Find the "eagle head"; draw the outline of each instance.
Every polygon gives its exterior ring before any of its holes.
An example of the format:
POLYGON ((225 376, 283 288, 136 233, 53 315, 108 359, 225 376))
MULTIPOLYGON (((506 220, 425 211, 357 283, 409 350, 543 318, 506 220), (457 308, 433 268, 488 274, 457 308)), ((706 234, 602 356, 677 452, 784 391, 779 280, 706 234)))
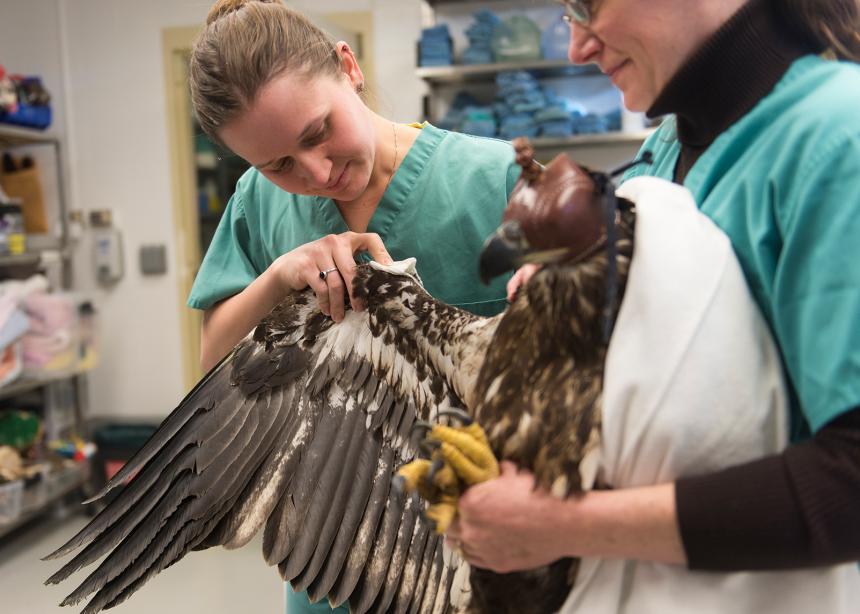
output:
POLYGON ((605 207, 606 203, 604 183, 596 181, 597 175, 571 161, 566 155, 560 154, 545 167, 541 167, 533 158, 534 150, 526 139, 515 139, 514 144, 518 162, 523 168, 523 172, 511 195, 503 217, 503 223, 486 241, 480 256, 480 277, 485 284, 493 278, 528 263, 546 264, 576 258, 598 243, 604 234, 605 207))

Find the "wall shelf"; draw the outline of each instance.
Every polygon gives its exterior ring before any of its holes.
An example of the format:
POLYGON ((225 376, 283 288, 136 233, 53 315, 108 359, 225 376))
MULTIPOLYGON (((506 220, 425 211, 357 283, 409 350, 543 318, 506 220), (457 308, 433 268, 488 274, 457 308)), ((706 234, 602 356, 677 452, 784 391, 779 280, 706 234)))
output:
MULTIPOLYGON (((522 9, 533 8, 532 4, 528 4, 511 0, 424 0, 429 7, 442 6, 473 5, 479 5, 488 3, 497 4, 511 4, 513 8, 522 9)), ((555 0, 530 0, 530 2, 540 7, 542 2, 548 6, 558 6, 555 0)))
POLYGON ((18 127, 12 125, 0 123, 0 147, 8 147, 31 144, 53 144, 57 142, 56 138, 37 130, 18 127))
MULTIPOLYGON (((64 256, 58 245, 53 245, 47 248, 30 250, 20 254, 4 254, 0 255, 0 268, 23 266, 34 266, 48 262, 53 262, 61 260, 64 256)), ((52 241, 52 243, 58 243, 58 241, 52 241)), ((32 238, 28 235, 28 239, 32 238)))
POLYGON ((79 375, 83 375, 86 372, 79 370, 71 373, 67 372, 59 373, 54 376, 36 378, 23 376, 3 386, 0 386, 0 399, 4 399, 35 390, 55 382, 66 380, 79 375))
POLYGON ((540 77, 557 77, 588 76, 601 75, 600 71, 594 65, 580 66, 572 65, 566 60, 538 60, 526 62, 516 62, 470 65, 458 65, 435 67, 420 67, 416 69, 417 76, 434 85, 463 83, 461 82, 494 81, 498 72, 515 71, 529 71, 540 77))
POLYGON ((529 140, 536 150, 561 149, 592 146, 599 147, 610 145, 628 145, 641 143, 653 133, 654 128, 635 132, 616 132, 574 135, 570 137, 558 138, 544 138, 540 137, 529 140))

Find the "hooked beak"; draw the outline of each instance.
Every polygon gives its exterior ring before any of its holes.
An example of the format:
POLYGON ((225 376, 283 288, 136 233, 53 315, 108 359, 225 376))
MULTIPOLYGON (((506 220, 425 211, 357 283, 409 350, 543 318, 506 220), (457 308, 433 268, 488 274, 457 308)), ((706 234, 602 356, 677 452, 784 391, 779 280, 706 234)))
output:
POLYGON ((505 273, 519 268, 524 262, 524 257, 531 251, 530 247, 521 230, 518 221, 508 221, 501 225, 485 242, 480 255, 479 272, 482 283, 489 284, 491 280, 505 273))
POLYGON ((518 222, 510 219, 497 229, 485 242, 480 255, 480 279, 485 285, 498 276, 530 263, 545 265, 562 261, 570 257, 570 250, 564 247, 560 248, 540 250, 532 247, 524 235, 518 222))

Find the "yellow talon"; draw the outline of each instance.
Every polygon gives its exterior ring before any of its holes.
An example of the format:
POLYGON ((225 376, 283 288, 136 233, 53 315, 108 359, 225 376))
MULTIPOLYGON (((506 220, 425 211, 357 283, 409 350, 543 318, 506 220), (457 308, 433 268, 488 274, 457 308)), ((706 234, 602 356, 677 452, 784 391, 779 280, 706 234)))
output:
POLYGON ((457 513, 457 498, 443 498, 443 501, 429 506, 426 511, 426 516, 434 521, 435 525, 435 532, 440 535, 445 533, 454 519, 457 513))
POLYGON ((450 464, 458 476, 469 486, 495 478, 500 474, 498 465, 493 456, 492 461, 485 466, 477 464, 468 458, 461 450, 449 443, 442 443, 440 451, 446 462, 450 464))
POLYGON ((403 466, 398 470, 397 474, 404 478, 404 486, 407 492, 411 492, 418 490, 422 497, 424 496, 423 487, 425 482, 424 478, 430 470, 431 465, 431 461, 424 459, 417 459, 403 466))
POLYGON ((435 522, 437 534, 445 533, 456 516, 459 497, 464 487, 476 484, 499 476, 500 472, 497 460, 492 452, 485 432, 476 422, 468 426, 454 427, 434 425, 427 438, 442 444, 433 452, 432 460, 420 459, 410 462, 399 469, 397 474, 403 477, 405 489, 410 492, 417 490, 421 497, 430 504, 425 514, 435 522), (434 463, 439 467, 432 476, 431 481, 427 479, 434 463))
POLYGON ((440 450, 443 458, 452 466, 454 470, 467 484, 471 485, 497 477, 500 473, 497 461, 489 445, 485 432, 476 422, 466 427, 455 428, 441 425, 434 426, 429 438, 442 442, 440 450))
POLYGON ((457 474, 451 466, 446 461, 433 477, 432 483, 442 494, 441 500, 445 500, 445 496, 453 497, 454 503, 459 496, 460 492, 460 483, 457 474))

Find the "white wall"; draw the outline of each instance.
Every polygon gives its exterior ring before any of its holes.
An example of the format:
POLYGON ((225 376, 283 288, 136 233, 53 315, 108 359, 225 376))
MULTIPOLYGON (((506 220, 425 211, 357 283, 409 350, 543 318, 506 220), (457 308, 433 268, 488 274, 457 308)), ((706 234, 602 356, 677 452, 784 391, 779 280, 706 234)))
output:
MULTIPOLYGON (((0 59, 11 71, 41 74, 54 97, 55 123, 51 130, 64 142, 67 160, 70 207, 86 210, 111 209, 124 236, 125 278, 109 291, 98 286, 92 271, 90 247, 85 239, 75 254, 75 288, 92 294, 100 311, 102 347, 100 366, 89 376, 91 413, 99 415, 164 416, 183 395, 175 253, 161 36, 163 28, 202 24, 210 4, 207 0, 1 0, 0 5, 0 59), (168 249, 168 274, 155 277, 141 276, 137 260, 140 245, 164 242, 168 249)), ((412 121, 420 116, 422 86, 414 74, 414 44, 420 33, 420 0, 301 0, 287 4, 319 13, 369 10, 373 11, 379 104, 384 113, 395 120, 412 121)))

